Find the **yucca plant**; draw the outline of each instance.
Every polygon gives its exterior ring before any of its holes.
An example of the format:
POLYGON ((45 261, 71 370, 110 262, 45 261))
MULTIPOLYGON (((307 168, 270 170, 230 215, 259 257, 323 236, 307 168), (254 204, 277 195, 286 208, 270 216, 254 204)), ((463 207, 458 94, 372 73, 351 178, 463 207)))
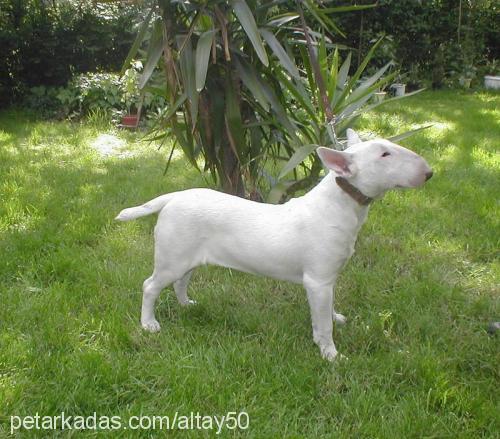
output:
MULTIPOLYGON (((287 45, 287 41, 295 44, 295 34, 302 32, 303 37, 315 33, 305 25, 303 8, 308 19, 314 19, 317 26, 329 32, 340 32, 328 14, 360 8, 356 7, 325 8, 322 2, 307 0, 297 2, 298 12, 279 9, 290 3, 285 1, 231 0, 198 1, 194 0, 157 0, 141 26, 136 40, 125 63, 124 69, 137 54, 143 40, 148 40, 147 54, 140 86, 143 90, 155 91, 165 96, 169 104, 148 138, 155 139, 174 139, 174 147, 180 146, 193 167, 204 162, 204 168, 225 191, 240 195, 262 198, 259 182, 263 180, 269 160, 294 157, 305 139, 311 141, 302 121, 292 114, 300 103, 300 99, 290 100, 290 95, 298 86, 306 102, 315 98, 304 96, 314 90, 302 89, 303 74, 295 64, 293 52, 287 45), (151 87, 148 82, 157 65, 164 71, 165 84, 159 87, 151 87), (296 23, 302 18, 302 27, 296 23)), ((322 114, 317 114, 317 124, 321 123, 322 114)), ((307 67, 305 57, 302 64, 307 67)))
MULTIPOLYGON (((319 146, 327 146, 337 149, 343 149, 345 143, 339 140, 360 115, 378 106, 403 97, 394 97, 379 103, 369 103, 375 92, 391 83, 399 71, 392 70, 392 62, 388 63, 371 76, 365 77, 365 71, 374 53, 381 43, 382 38, 374 44, 352 75, 348 75, 351 69, 351 51, 342 59, 338 48, 328 51, 328 44, 324 36, 319 36, 309 35, 312 41, 313 54, 307 51, 305 45, 299 46, 299 60, 303 68, 298 70, 300 76, 292 75, 280 66, 276 66, 274 72, 286 91, 287 107, 293 109, 289 113, 294 125, 299 129, 303 145, 297 148, 281 170, 272 190, 269 201, 274 201, 315 184, 322 168, 320 160, 313 152, 319 146), (288 175, 294 170, 293 179, 285 180, 288 175), (295 172, 298 165, 301 165, 301 172, 295 172), (309 156, 309 161, 304 163, 309 156)), ((397 139, 405 138, 418 130, 400 134, 397 139)), ((418 90, 403 96, 408 97, 423 90, 418 90)))

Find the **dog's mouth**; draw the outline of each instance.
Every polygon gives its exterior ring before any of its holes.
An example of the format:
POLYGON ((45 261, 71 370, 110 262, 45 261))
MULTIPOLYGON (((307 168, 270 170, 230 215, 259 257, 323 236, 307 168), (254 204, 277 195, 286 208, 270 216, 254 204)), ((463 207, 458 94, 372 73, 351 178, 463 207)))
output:
POLYGON ((417 188, 422 186, 433 176, 433 172, 430 170, 409 181, 407 184, 399 184, 395 186, 395 188, 400 189, 417 188))
POLYGON ((424 183, 420 182, 407 182, 409 183, 397 184, 395 187, 395 189, 410 189, 418 187, 422 185, 424 183))

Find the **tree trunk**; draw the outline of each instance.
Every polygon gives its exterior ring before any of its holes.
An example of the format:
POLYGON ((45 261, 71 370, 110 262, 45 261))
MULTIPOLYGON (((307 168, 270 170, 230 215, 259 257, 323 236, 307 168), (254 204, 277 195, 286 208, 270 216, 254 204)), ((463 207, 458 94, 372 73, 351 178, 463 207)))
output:
POLYGON ((234 108, 230 110, 229 96, 228 92, 230 89, 234 92, 238 110, 241 114, 242 105, 241 94, 241 80, 230 60, 225 62, 226 66, 225 107, 224 127, 221 148, 221 159, 223 170, 223 176, 222 187, 225 192, 245 198, 245 187, 242 174, 243 170, 240 163, 241 157, 238 156, 238 151, 241 151, 241 146, 238 142, 238 134, 229 122, 229 111, 233 112, 234 108))
POLYGON ((220 153, 223 170, 221 185, 224 192, 241 197, 245 197, 245 191, 238 158, 235 154, 231 145, 231 140, 229 139, 227 129, 225 129, 223 135, 220 153))

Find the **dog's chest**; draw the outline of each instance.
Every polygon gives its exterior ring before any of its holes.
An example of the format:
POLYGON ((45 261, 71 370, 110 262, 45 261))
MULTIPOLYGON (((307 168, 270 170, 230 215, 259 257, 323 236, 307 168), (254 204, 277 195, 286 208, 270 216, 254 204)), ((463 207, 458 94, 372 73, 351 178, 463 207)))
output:
POLYGON ((320 220, 316 224, 315 231, 311 240, 314 244, 315 250, 312 254, 316 254, 318 259, 327 260, 336 265, 343 265, 353 254, 355 250, 355 244, 360 230, 366 219, 368 209, 366 208, 356 212, 343 212, 334 216, 332 214, 323 215, 320 220))

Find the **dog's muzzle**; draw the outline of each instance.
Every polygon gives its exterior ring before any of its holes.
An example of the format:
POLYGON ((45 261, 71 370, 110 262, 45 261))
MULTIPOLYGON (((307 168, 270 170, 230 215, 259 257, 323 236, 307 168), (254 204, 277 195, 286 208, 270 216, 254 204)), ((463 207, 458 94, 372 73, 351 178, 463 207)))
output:
POLYGON ((433 175, 433 171, 430 171, 426 173, 425 176, 425 178, 426 176, 425 181, 428 181, 433 175))

